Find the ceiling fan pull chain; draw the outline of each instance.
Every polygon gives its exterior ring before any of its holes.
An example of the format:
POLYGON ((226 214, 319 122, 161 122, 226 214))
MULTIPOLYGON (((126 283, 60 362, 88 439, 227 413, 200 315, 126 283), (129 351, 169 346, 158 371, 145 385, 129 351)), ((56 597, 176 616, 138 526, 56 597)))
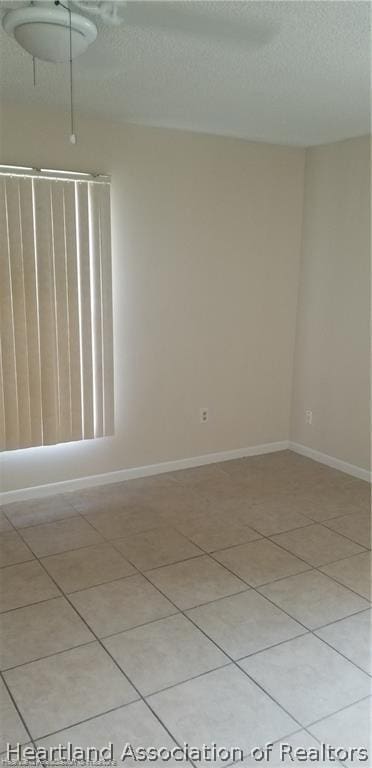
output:
POLYGON ((72 144, 76 144, 76 135, 74 131, 74 116, 73 93, 73 79, 72 46, 72 20, 71 11, 70 7, 65 5, 59 0, 55 0, 55 5, 58 6, 59 5, 69 12, 69 56, 70 78, 70 141, 72 144))

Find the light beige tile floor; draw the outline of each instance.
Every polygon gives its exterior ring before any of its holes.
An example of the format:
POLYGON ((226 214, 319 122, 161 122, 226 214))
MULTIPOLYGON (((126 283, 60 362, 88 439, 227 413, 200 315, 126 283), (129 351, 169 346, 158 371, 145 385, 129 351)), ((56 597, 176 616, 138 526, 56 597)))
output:
POLYGON ((0 533, 11 531, 13 530, 12 526, 4 513, 5 512, 0 512, 0 533))
POLYGON ((216 646, 185 617, 178 614, 119 634, 104 641, 104 645, 142 694, 146 695, 174 685, 229 663, 229 659, 216 646))
MULTIPOLYGON (((234 665, 230 665, 221 669, 199 677, 149 697, 149 702, 163 722, 168 723, 168 727, 178 741, 185 741, 198 747, 215 741, 229 749, 240 746, 248 755, 252 747, 294 732, 297 724, 286 712, 234 665)), ((223 764, 221 759, 214 764, 218 766, 223 764)))
POLYGON ((362 512, 345 515, 326 521, 326 526, 341 534, 355 542, 367 548, 370 546, 371 538, 371 513, 369 509, 362 512))
MULTIPOLYGON (((125 743, 130 744, 133 749, 143 748, 147 749, 154 748, 159 749, 163 748, 170 749, 176 747, 176 743, 143 701, 137 701, 106 714, 100 715, 80 724, 59 732, 57 738, 53 736, 38 740, 38 746, 51 747, 57 743, 65 744, 70 743, 76 747, 87 748, 94 744, 103 745, 110 743, 114 746, 113 756, 118 765, 122 764, 120 760, 125 743)), ((126 757, 124 765, 134 768, 138 765, 138 761, 130 757, 126 757)), ((181 764, 175 760, 171 760, 165 764, 173 768, 181 764)))
POLYGON ((0 566, 4 566, 13 565, 31 560, 35 557, 33 554, 16 531, 3 532, 0 537, 0 566))
POLYGON ((81 517, 75 516, 73 519, 63 520, 51 523, 24 528, 22 530, 22 536, 34 554, 38 557, 42 557, 95 544, 103 543, 102 539, 98 533, 81 517))
MULTIPOLYGON (((172 748, 188 741, 192 747, 216 742, 218 747, 243 749, 246 765, 263 764, 248 758, 250 750, 271 741, 291 743, 294 749, 315 747, 321 740, 341 746, 346 743, 369 741, 371 670, 369 495, 368 484, 286 451, 277 454, 249 458, 47 498, 6 505, 0 514, 0 613, 0 663, 3 679, 0 686, 1 753, 7 741, 53 745, 70 741, 78 745, 101 746, 112 740, 116 757, 127 741, 136 747, 172 748)), ((219 755, 213 765, 226 763, 219 755)), ((134 768, 133 757, 125 762, 134 768)))
POLYGON ((158 528, 140 533, 131 535, 117 541, 116 546, 138 569, 145 571, 165 565, 188 559, 202 554, 201 550, 179 532, 169 527, 158 528))
POLYGON ((61 495, 57 495, 44 498, 21 502, 15 502, 3 507, 4 512, 12 525, 16 528, 21 528, 56 521, 62 519, 74 517, 76 513, 74 508, 65 497, 61 495))
POLYGON ((115 580, 136 573, 136 569, 110 544, 103 543, 96 546, 86 547, 42 558, 41 562, 51 576, 64 592, 68 593, 115 580))
POLYGON ((308 570, 309 565, 269 540, 262 539, 254 542, 234 547, 215 553, 215 558, 234 573, 253 587, 308 570))
POLYGON ((322 567, 322 571, 333 578, 337 581, 353 590, 370 601, 372 588, 371 579, 371 552, 365 552, 363 553, 331 564, 327 566, 322 567))
POLYGON ((328 529, 321 525, 314 525, 304 528, 299 528, 295 530, 273 536, 272 540, 295 555, 301 558, 313 566, 319 566, 360 553, 364 550, 356 543, 348 540, 344 537, 335 532, 328 529))
POLYGON ((255 591, 249 591, 215 601, 191 610, 187 612, 187 616, 234 659, 238 659, 306 632, 306 629, 255 591))
POLYGON ((141 575, 136 575, 73 593, 70 596, 71 602, 79 613, 98 636, 103 637, 177 613, 172 603, 141 575))
POLYGON ((61 596, 50 600, 46 600, 37 604, 8 612, 2 615, 0 626, 0 669, 5 670, 44 657, 90 642, 95 639, 91 632, 69 604, 65 598, 61 596))
POLYGON ((260 592, 283 610, 288 612, 309 629, 314 629, 368 608, 369 604, 366 600, 322 573, 315 570, 280 580, 259 588, 260 592))
POLYGON ((29 741, 29 735, 13 703, 10 695, 3 681, 0 679, 0 722, 1 726, 0 741, 0 753, 4 752, 8 743, 14 744, 18 742, 24 744, 29 741))
POLYGON ((343 764, 348 766, 363 765, 370 768, 372 765, 372 700, 369 696, 369 698, 332 715, 324 720, 311 726, 309 730, 321 741, 327 740, 329 743, 342 745, 343 749, 348 753, 349 759, 344 760, 343 764), (357 748, 352 759, 351 755, 353 748, 357 748), (365 754, 359 753, 359 750, 364 750, 365 754), (367 753, 369 760, 365 759, 367 753))
POLYGON ((244 590, 248 587, 239 579, 230 573, 211 558, 207 556, 202 556, 191 560, 180 562, 170 566, 149 571, 147 575, 151 582, 179 608, 183 610, 215 600, 244 590))
POLYGON ((240 666, 244 670, 293 716, 304 725, 308 725, 329 715, 342 707, 368 696, 370 692, 370 681, 369 677, 319 639, 310 634, 292 640, 252 656, 239 662, 240 666))
POLYGON ((176 524, 179 530, 199 547, 203 550, 208 553, 260 538, 260 534, 247 525, 237 523, 233 523, 226 519, 221 515, 214 515, 208 518, 204 515, 200 515, 189 518, 183 521, 176 519, 176 524))
POLYGON ((315 632, 322 639, 367 673, 372 674, 372 613, 370 609, 324 627, 315 632))
POLYGON ((10 566, 2 569, 0 573, 1 582, 0 597, 0 612, 7 611, 41 601, 46 600, 59 594, 60 591, 48 576, 40 564, 36 560, 31 562, 10 566))

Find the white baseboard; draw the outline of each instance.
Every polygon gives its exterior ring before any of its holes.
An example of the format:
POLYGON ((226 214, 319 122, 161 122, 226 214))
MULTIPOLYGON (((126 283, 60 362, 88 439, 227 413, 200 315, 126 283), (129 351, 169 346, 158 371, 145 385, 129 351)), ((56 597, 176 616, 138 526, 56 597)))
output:
POLYGON ((0 493, 0 503, 4 504, 19 501, 34 499, 102 485, 115 483, 137 478, 161 474, 178 470, 184 469, 241 458, 275 452, 284 450, 289 448, 289 441, 280 441, 243 448, 160 463, 156 464, 121 470, 79 478, 4 492, 0 493))
POLYGON ((292 441, 280 441, 205 455, 169 461, 156 464, 119 470, 107 473, 94 475, 42 485, 8 491, 0 493, 0 503, 5 504, 18 501, 35 499, 87 488, 108 484, 185 469, 247 457, 282 451, 288 449, 321 463, 371 483, 371 473, 367 470, 292 441))
POLYGON ((295 442, 289 441, 288 447, 291 450, 315 461, 326 465, 340 471, 371 483, 372 473, 366 469, 349 463, 337 458, 320 452, 316 450, 295 442))

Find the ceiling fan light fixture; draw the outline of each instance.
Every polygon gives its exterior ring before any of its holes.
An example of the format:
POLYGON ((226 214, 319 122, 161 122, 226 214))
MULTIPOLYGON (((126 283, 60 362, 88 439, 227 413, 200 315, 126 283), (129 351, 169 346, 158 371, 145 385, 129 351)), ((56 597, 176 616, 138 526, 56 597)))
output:
POLYGON ((55 63, 66 62, 70 57, 70 14, 71 16, 71 30, 72 58, 76 58, 86 51, 88 47, 97 38, 97 28, 91 20, 82 15, 75 13, 68 14, 65 9, 60 7, 46 7, 41 4, 11 11, 5 15, 2 22, 4 30, 10 35, 14 37, 19 44, 35 58, 55 63))

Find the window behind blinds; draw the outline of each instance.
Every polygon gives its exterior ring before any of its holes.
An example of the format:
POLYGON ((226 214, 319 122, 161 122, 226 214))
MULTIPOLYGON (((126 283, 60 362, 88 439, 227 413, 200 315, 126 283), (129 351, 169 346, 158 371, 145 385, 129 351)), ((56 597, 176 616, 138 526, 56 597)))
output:
POLYGON ((1 450, 7 450, 59 443, 113 434, 113 379, 112 300, 110 227, 110 183, 7 175, 0 175, 0 299, 1 303, 0 410, 1 450))

